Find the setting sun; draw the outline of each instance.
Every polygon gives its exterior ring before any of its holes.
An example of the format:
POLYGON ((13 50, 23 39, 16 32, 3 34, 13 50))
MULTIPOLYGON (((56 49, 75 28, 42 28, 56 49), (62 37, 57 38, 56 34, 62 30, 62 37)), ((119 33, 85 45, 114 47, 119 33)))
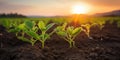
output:
POLYGON ((89 5, 84 3, 85 4, 81 3, 80 4, 76 4, 72 6, 72 11, 70 11, 74 14, 85 14, 89 12, 90 6, 89 5))

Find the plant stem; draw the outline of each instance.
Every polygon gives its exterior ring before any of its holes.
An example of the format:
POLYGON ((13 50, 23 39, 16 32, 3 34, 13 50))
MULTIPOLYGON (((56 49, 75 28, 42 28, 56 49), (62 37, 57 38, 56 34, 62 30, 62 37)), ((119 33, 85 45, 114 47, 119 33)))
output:
POLYGON ((36 42, 33 38, 32 36, 31 41, 32 46, 34 46, 35 42, 36 42))
POLYGON ((55 31, 54 29, 49 35, 51 36, 55 31))
POLYGON ((41 40, 42 46, 43 49, 44 47, 44 43, 46 42, 42 41, 41 40))
POLYGON ((73 43, 73 47, 76 47, 75 42, 76 41, 72 41, 73 43))
POLYGON ((22 37, 24 37, 24 32, 22 32, 22 37))
POLYGON ((31 46, 34 46, 34 42, 30 43, 33 45, 31 46))
POLYGON ((18 36, 18 33, 16 33, 16 36, 18 36))
POLYGON ((72 41, 69 41, 69 47, 72 48, 72 41))
POLYGON ((88 39, 90 37, 89 33, 87 33, 88 39))

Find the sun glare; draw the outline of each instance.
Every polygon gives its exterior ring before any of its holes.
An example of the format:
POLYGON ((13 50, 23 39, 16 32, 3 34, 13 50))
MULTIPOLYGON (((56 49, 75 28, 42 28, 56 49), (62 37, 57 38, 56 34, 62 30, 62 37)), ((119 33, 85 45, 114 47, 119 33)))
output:
POLYGON ((72 6, 72 12, 71 10, 72 14, 85 14, 89 12, 90 6, 89 5, 84 3, 85 4, 82 3, 78 3, 80 4, 76 4, 72 6))

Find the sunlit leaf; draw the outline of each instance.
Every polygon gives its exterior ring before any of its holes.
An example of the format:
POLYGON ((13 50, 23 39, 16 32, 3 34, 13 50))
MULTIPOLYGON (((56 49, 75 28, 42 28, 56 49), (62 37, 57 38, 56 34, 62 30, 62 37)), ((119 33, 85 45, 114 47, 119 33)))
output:
POLYGON ((71 35, 74 28, 71 26, 67 28, 67 33, 71 35))
POLYGON ((46 30, 49 30, 54 24, 55 23, 50 23, 52 24, 48 24, 46 27, 46 30))
POLYGON ((76 28, 72 31, 72 35, 74 35, 78 34, 81 30, 81 28, 76 28))
POLYGON ((26 35, 27 34, 32 37, 36 39, 40 39, 39 38, 38 34, 33 31, 26 31, 26 35))
POLYGON ((47 34, 43 34, 41 35, 40 36, 41 40, 44 41, 45 41, 49 38, 51 37, 47 34))
POLYGON ((66 36, 66 32, 60 31, 56 33, 61 36, 66 36))
POLYGON ((66 30, 65 29, 67 25, 67 23, 64 23, 62 26, 62 30, 66 30))
POLYGON ((21 24, 17 27, 22 30, 26 30, 24 22, 23 24, 21 24))
POLYGON ((19 37, 17 38, 25 42, 31 43, 32 42, 28 39, 23 37, 19 37))
POLYGON ((46 28, 45 26, 46 26, 44 22, 43 21, 39 21, 38 26, 42 31, 47 29, 46 28))
POLYGON ((2 23, 3 26, 8 29, 9 28, 10 28, 12 24, 11 25, 11 21, 7 20, 3 20, 2 23))
POLYGON ((20 29, 18 28, 13 28, 15 29, 10 29, 9 32, 16 33, 20 31, 20 29))
POLYGON ((31 21, 27 20, 26 22, 25 20, 25 27, 29 29, 32 29, 34 25, 35 24, 31 21))

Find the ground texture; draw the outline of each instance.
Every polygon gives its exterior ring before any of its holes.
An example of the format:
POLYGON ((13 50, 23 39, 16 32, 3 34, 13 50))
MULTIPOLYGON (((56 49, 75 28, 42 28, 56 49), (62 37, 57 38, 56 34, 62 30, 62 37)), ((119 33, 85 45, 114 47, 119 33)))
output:
POLYGON ((51 39, 48 39, 45 44, 45 48, 43 49, 40 48, 41 44, 42 43, 38 42, 33 46, 30 45, 32 44, 26 43, 20 40, 15 37, 15 34, 6 32, 4 27, 2 26, 0 26, 0 60, 120 60, 120 28, 117 28, 115 23, 112 24, 106 23, 105 26, 101 32, 98 27, 92 27, 91 30, 91 35, 93 38, 92 40, 88 39, 85 33, 83 32, 82 32, 77 36, 75 40, 76 44, 76 47, 70 49, 68 43, 61 38, 55 34, 54 33, 52 37, 51 35, 51 39), (102 39, 104 40, 101 40, 101 36, 102 34, 102 39))

